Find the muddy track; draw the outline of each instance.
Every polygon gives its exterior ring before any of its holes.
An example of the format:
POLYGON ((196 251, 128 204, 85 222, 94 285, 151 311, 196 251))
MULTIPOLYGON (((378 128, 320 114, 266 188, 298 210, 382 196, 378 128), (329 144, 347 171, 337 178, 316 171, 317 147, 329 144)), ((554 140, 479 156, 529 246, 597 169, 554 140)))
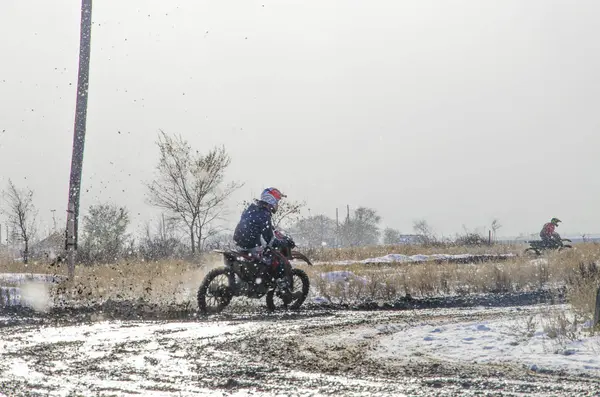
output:
POLYGON ((388 333, 387 328, 392 327, 397 332, 423 322, 434 325, 460 321, 483 321, 498 317, 502 312, 479 312, 438 314, 427 311, 414 316, 407 316, 402 314, 362 313, 356 316, 349 314, 330 324, 317 324, 300 328, 295 332, 288 331, 285 337, 281 337, 281 331, 276 327, 260 335, 224 344, 220 348, 230 351, 242 351, 254 357, 268 357, 269 362, 274 363, 279 367, 357 379, 375 379, 402 386, 409 395, 429 396, 446 395, 464 396, 469 395, 503 396, 512 395, 555 395, 559 396, 590 395, 600 395, 600 379, 583 376, 575 376, 559 372, 540 374, 516 365, 479 365, 447 362, 430 358, 400 357, 396 360, 386 361, 371 359, 369 353, 378 345, 378 339, 388 333), (347 343, 344 337, 366 326, 376 326, 380 331, 363 341, 347 343))
POLYGON ((272 395, 441 396, 499 396, 550 395, 560 396, 593 395, 600 387, 597 379, 580 377, 557 373, 539 374, 511 365, 478 365, 446 362, 429 357, 401 357, 391 360, 374 360, 370 355, 380 339, 393 331, 401 331, 421 323, 434 324, 461 321, 482 321, 506 314, 502 308, 490 309, 446 309, 407 311, 304 311, 271 315, 261 313, 229 314, 193 321, 111 321, 61 326, 29 323, 0 328, 0 390, 12 396, 97 395, 105 396, 138 395, 186 396, 199 395, 272 395), (374 331, 358 341, 347 336, 366 327, 374 331))
POLYGON ((0 392, 13 396, 99 396, 144 395, 179 396, 274 395, 415 396, 600 396, 600 379, 557 372, 533 372, 516 364, 489 365, 447 361, 430 356, 415 354, 382 359, 372 354, 387 336, 423 324, 434 326, 459 322, 480 322, 506 316, 508 309, 512 316, 524 316, 540 302, 560 302, 564 299, 559 290, 530 293, 459 297, 440 299, 406 299, 393 310, 382 310, 386 306, 378 305, 375 311, 366 310, 371 306, 355 305, 352 310, 341 310, 342 306, 309 305, 301 311, 268 314, 262 306, 238 307, 217 316, 203 317, 188 308, 154 307, 153 311, 137 312, 141 303, 115 302, 84 308, 56 308, 44 314, 21 311, 5 312, 0 319, 0 392), (516 303, 520 308, 509 308, 516 303))
MULTIPOLYGON (((0 315, 6 316, 4 320, 0 320, 0 327, 12 325, 26 321, 34 324, 40 321, 62 323, 76 323, 106 320, 146 321, 155 320, 195 320, 204 319, 194 306, 188 305, 148 303, 142 300, 132 301, 124 300, 118 301, 108 300, 101 303, 57 305, 45 312, 39 312, 23 307, 0 307, 0 315)), ((542 304, 558 304, 567 302, 564 289, 544 290, 521 292, 505 292, 439 297, 414 298, 407 296, 388 302, 380 302, 366 301, 349 304, 305 303, 302 308, 302 312, 326 312, 343 310, 358 311, 383 311, 481 307, 500 307, 523 306, 542 304)), ((266 313, 263 300, 251 300, 249 304, 235 305, 225 311, 234 315, 266 313)))

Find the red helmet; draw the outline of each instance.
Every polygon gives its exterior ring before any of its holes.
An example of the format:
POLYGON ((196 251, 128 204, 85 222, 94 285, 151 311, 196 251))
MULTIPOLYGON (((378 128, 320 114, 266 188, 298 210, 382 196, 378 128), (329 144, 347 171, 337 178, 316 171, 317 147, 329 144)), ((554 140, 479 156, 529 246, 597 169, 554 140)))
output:
POLYGON ((277 211, 279 201, 284 197, 286 197, 281 191, 275 188, 266 188, 261 194, 260 200, 268 204, 273 212, 277 211))

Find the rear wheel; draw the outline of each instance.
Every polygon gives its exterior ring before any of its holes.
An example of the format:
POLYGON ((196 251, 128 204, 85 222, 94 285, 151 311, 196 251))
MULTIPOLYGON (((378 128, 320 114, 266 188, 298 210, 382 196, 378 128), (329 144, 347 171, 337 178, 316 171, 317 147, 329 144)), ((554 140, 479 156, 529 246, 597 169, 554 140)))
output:
POLYGON ((204 314, 215 314, 221 312, 231 301, 233 294, 230 285, 231 272, 225 268, 218 268, 210 271, 205 277, 200 287, 199 288, 197 296, 199 311, 204 314))
POLYGON ((279 290, 271 290, 267 293, 266 298, 267 307, 269 311, 274 311, 278 309, 289 309, 296 310, 303 304, 308 294, 310 286, 310 282, 307 274, 303 271, 299 269, 292 269, 292 281, 290 291, 294 294, 301 291, 301 297, 291 302, 290 304, 286 305, 282 298, 279 290))

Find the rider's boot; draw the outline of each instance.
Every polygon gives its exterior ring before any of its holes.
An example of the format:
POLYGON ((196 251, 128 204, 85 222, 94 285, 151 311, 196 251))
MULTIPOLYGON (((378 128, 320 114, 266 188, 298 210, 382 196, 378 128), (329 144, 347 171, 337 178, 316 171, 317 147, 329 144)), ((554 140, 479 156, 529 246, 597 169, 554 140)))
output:
POLYGON ((279 289, 282 295, 282 299, 285 305, 289 304, 293 301, 302 298, 302 291, 291 292, 289 284, 286 278, 280 278, 276 281, 279 289))

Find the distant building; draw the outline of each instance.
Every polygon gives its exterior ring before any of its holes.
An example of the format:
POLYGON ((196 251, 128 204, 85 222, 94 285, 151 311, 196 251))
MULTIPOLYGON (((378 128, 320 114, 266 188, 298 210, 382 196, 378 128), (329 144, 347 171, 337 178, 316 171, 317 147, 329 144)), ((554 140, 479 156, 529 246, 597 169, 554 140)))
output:
POLYGON ((65 241, 65 237, 63 233, 58 232, 54 232, 44 239, 32 245, 31 250, 32 257, 38 259, 46 259, 53 260, 58 256, 63 253, 64 249, 65 241))

